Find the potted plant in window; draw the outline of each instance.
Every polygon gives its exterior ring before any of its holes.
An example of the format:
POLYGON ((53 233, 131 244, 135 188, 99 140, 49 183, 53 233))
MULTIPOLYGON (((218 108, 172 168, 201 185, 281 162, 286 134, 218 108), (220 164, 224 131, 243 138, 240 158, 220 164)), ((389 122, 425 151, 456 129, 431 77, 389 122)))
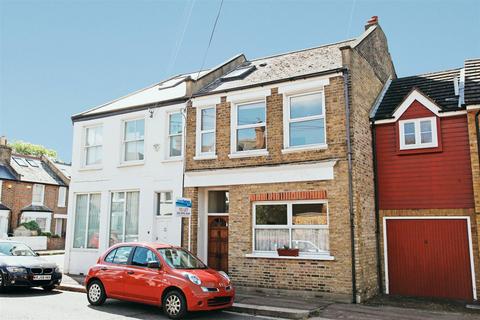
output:
POLYGON ((295 256, 293 257, 299 256, 299 249, 297 248, 291 248, 287 245, 283 245, 285 246, 282 248, 278 248, 277 251, 278 255, 281 256, 295 256))

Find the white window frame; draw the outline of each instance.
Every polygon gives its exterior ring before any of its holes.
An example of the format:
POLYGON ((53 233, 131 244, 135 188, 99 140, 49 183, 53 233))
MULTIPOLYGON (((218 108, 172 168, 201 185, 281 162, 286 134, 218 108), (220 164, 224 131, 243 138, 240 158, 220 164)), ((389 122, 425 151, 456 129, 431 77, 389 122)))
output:
POLYGON ((131 118, 122 120, 121 133, 121 163, 124 164, 142 164, 145 162, 146 156, 146 143, 147 121, 145 121, 145 117, 134 117, 136 118, 131 118), (125 131, 127 123, 130 122, 138 121, 139 120, 143 120, 144 122, 144 134, 143 139, 126 140, 126 131, 125 131), (140 160, 126 160, 126 143, 129 142, 138 142, 140 141, 144 142, 143 143, 144 157, 140 160))
POLYGON ((154 196, 155 194, 155 216, 158 217, 170 217, 174 216, 175 212, 175 201, 174 194, 172 190, 163 190, 159 191, 155 191, 154 196), (159 195, 162 193, 170 193, 171 195, 171 199, 173 210, 171 215, 168 215, 156 214, 159 213, 160 206, 160 202, 159 195))
POLYGON ((51 212, 47 212, 27 211, 23 211, 21 215, 21 222, 36 221, 34 220, 38 218, 42 219, 46 219, 46 225, 44 229, 40 229, 44 232, 50 232, 51 225, 52 213, 51 212))
POLYGON ((32 205, 44 205, 45 191, 45 185, 41 184, 33 184, 32 189, 32 205), (35 201, 34 200, 35 188, 40 188, 41 192, 41 202, 35 201))
POLYGON ((236 156, 257 156, 268 155, 268 149, 267 108, 267 102, 265 97, 263 99, 247 101, 236 103, 232 103, 233 107, 231 111, 231 133, 230 131, 231 140, 230 157, 234 158, 236 156), (263 125, 265 128, 265 148, 252 150, 237 151, 237 130, 244 129, 262 127, 263 125), (238 121, 238 107, 245 105, 257 104, 255 103, 261 103, 264 105, 265 117, 265 121, 261 123, 257 123, 244 125, 237 125, 238 121))
POLYGON ((57 235, 62 236, 63 224, 63 218, 54 218, 55 220, 55 230, 54 234, 57 235), (60 225, 59 223, 60 221, 60 225))
POLYGON ((82 142, 83 148, 82 156, 83 158, 82 163, 85 168, 99 167, 102 165, 103 161, 103 142, 102 144, 98 144, 92 145, 87 146, 88 132, 88 130, 93 129, 102 128, 102 142, 103 140, 103 124, 94 124, 96 125, 92 125, 83 127, 83 144, 82 142), (87 164, 87 151, 89 148, 93 148, 94 147, 101 147, 102 155, 100 163, 96 164, 87 164))
POLYGON ((438 147, 437 121, 437 117, 425 117, 423 118, 419 118, 404 120, 399 121, 400 150, 422 149, 425 148, 433 148, 438 147), (432 142, 428 143, 421 143, 421 128, 420 123, 423 121, 430 121, 432 130, 432 142), (405 144, 404 126, 409 123, 413 123, 415 130, 415 144, 408 144, 410 145, 405 144))
POLYGON ((166 158, 172 160, 178 160, 183 158, 184 148, 184 144, 185 136, 184 138, 185 126, 185 121, 183 112, 180 108, 179 110, 173 110, 166 113, 167 126, 166 127, 167 131, 166 133, 167 141, 166 143, 167 147, 166 154, 166 158), (181 115, 182 122, 181 127, 182 125, 182 132, 179 134, 170 134, 170 119, 173 114, 177 114, 177 113, 181 115), (171 140, 170 138, 175 136, 181 136, 181 154, 178 156, 171 156, 170 154, 171 140))
POLYGON ((123 225, 122 236, 125 241, 126 229, 126 213, 127 197, 127 193, 138 192, 139 196, 138 213, 138 236, 140 239, 140 227, 141 205, 142 201, 141 200, 141 193, 139 189, 127 189, 125 190, 118 190, 110 191, 108 201, 109 201, 108 208, 108 229, 107 246, 111 246, 110 245, 111 230, 112 206, 113 193, 125 193, 125 197, 123 203, 123 225))
POLYGON ((67 189, 68 188, 60 186, 58 190, 58 196, 57 207, 61 208, 66 207, 66 199, 67 189))
MULTIPOLYGON (((85 241, 82 248, 78 248, 74 247, 74 241, 73 239, 71 245, 73 250, 99 251, 100 246, 100 242, 97 248, 88 248, 88 239, 90 212, 90 203, 92 195, 100 195, 100 205, 102 200, 102 192, 91 192, 89 193, 85 192, 82 193, 75 193, 74 196, 73 210, 74 214, 73 221, 73 238, 75 238, 75 224, 77 212, 76 211, 76 203, 79 195, 87 195, 87 205, 85 235, 85 241)), ((101 231, 100 227, 102 211, 100 207, 99 222, 99 237, 101 231)))
POLYGON ((294 94, 286 95, 284 101, 284 134, 284 151, 290 151, 310 149, 326 149, 328 144, 327 143, 327 125, 326 114, 325 97, 324 90, 314 90, 316 91, 311 91, 294 94), (324 121, 324 132, 325 142, 323 143, 309 144, 297 146, 290 146, 290 123, 302 122, 312 120, 317 120, 322 118, 324 121), (291 99, 297 97, 304 96, 313 95, 316 94, 321 94, 322 102, 322 115, 317 115, 292 119, 290 117, 291 99))
MULTIPOLYGON (((329 230, 329 209, 328 200, 323 200, 302 200, 280 201, 257 201, 252 203, 252 252, 252 256, 257 256, 278 257, 277 252, 271 251, 265 251, 255 250, 255 229, 280 229, 289 230, 289 238, 290 246, 291 248, 292 230, 295 229, 310 229, 329 230), (294 204, 324 204, 327 208, 327 225, 293 225, 293 212, 292 208, 294 204), (256 225, 256 205, 287 205, 287 225, 256 225)), ((330 255, 330 251, 329 250, 317 253, 299 253, 299 257, 324 257, 330 255)))
POLYGON ((203 107, 198 107, 196 111, 197 115, 196 122, 196 157, 200 158, 203 157, 214 157, 216 154, 216 106, 205 106, 203 107), (202 130, 202 111, 206 109, 213 109, 214 114, 213 129, 202 130), (211 152, 201 152, 202 144, 202 138, 203 134, 207 134, 208 133, 213 133, 214 138, 213 151, 211 152))

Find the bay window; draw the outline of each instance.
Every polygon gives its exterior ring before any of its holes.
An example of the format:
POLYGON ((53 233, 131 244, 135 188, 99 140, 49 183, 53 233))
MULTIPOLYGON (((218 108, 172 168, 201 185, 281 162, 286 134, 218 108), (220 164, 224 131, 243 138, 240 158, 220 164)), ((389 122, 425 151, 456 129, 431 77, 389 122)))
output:
POLYGON ((110 228, 109 246, 122 242, 138 241, 138 227, 139 205, 139 191, 132 191, 130 192, 112 192, 111 197, 110 228))
POLYGON ((215 130, 216 120, 215 107, 209 107, 205 108, 198 108, 197 133, 197 139, 196 143, 197 147, 196 153, 198 156, 213 155, 215 154, 215 130))
POLYGON ((168 155, 170 158, 181 157, 183 149, 183 117, 181 112, 175 112, 168 115, 168 155))
POLYGON ((235 105, 232 124, 232 153, 238 153, 251 151, 266 150, 266 109, 264 100, 259 102, 255 102, 235 105))
POLYGON ((73 248, 89 248, 98 249, 99 243, 99 221, 100 217, 101 193, 89 193, 87 194, 77 194, 75 201, 75 210, 74 231, 73 248))
POLYGON ((326 202, 318 201, 313 202, 309 201, 294 201, 292 202, 259 202, 254 204, 253 225, 253 251, 259 253, 276 253, 276 250, 286 247, 293 248, 298 248, 302 255, 328 254, 329 248, 328 211, 326 202))
POLYGON ((35 211, 24 211, 23 213, 22 211, 20 222, 22 223, 31 221, 35 221, 38 225, 42 232, 50 232, 51 218, 52 214, 51 212, 35 211))
POLYGON ((422 118, 405 120, 399 121, 400 143, 400 149, 403 150, 410 149, 427 148, 438 147, 437 130, 437 122, 436 117, 429 117, 427 118, 422 118))
POLYGON ((88 127, 85 128, 84 158, 84 165, 87 166, 99 165, 102 163, 103 141, 103 128, 100 124, 96 126, 88 127))
POLYGON ((285 146, 288 148, 298 148, 316 146, 322 146, 326 145, 325 113, 323 92, 312 93, 290 96, 287 97, 287 108, 285 116, 285 124, 284 128, 285 138, 285 146))
POLYGON ((144 119, 137 119, 137 120, 124 121, 123 142, 123 162, 136 161, 144 161, 144 139, 145 123, 144 119))

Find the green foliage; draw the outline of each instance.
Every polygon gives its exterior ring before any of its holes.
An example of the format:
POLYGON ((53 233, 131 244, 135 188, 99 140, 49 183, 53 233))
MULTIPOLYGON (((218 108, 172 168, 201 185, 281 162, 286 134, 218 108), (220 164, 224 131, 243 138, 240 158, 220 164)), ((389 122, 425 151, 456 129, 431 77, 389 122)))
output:
POLYGON ((40 235, 42 232, 37 222, 32 220, 32 221, 25 222, 20 224, 20 226, 24 226, 27 229, 33 231, 38 231, 36 232, 40 235))
POLYGON ((10 147, 12 147, 14 153, 23 154, 23 155, 40 156, 45 155, 55 159, 57 158, 57 153, 55 150, 49 149, 41 145, 38 145, 22 141, 19 140, 9 144, 10 147))
POLYGON ((51 232, 41 232, 39 235, 41 236, 52 237, 52 236, 51 232))
POLYGON ((51 238, 60 238, 61 236, 57 234, 53 234, 52 236, 51 234, 51 238))

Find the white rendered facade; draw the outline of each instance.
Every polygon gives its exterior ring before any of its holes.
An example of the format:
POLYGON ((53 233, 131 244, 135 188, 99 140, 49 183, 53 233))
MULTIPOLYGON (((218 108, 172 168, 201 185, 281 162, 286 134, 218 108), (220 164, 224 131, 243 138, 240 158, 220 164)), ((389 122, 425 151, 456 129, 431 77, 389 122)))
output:
MULTIPOLYGON (((138 241, 149 241, 179 245, 181 240, 181 218, 164 214, 164 210, 157 210, 157 193, 170 192, 173 201, 182 195, 183 156, 169 157, 169 121, 171 114, 181 112, 185 106, 184 102, 156 108, 99 117, 89 120, 74 121, 73 131, 72 178, 69 193, 70 205, 68 209, 68 221, 64 272, 74 274, 86 273, 88 269, 109 246, 111 237, 110 231, 112 203, 112 194, 116 192, 138 192, 138 241), (96 203, 99 203, 98 228, 91 235, 87 230, 85 238, 89 237, 83 246, 82 231, 76 230, 76 217, 78 196, 87 194, 94 195, 96 203), (143 150, 143 160, 136 158, 130 161, 124 161, 125 122, 144 119, 143 150), (86 160, 86 129, 101 127, 97 132, 97 138, 89 144, 98 149, 88 152, 96 152, 100 155, 90 156, 96 161, 86 160)), ((124 242, 134 239, 125 237, 124 242)), ((88 199, 87 195, 82 199, 88 199)))

